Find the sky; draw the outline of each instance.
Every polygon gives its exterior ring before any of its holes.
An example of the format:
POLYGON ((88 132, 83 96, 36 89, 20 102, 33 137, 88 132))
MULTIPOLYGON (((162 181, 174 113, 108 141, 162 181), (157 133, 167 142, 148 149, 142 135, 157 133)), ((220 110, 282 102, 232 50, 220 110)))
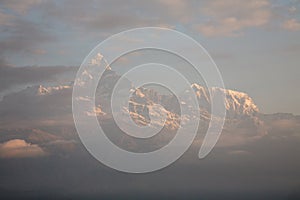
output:
POLYGON ((300 95, 298 91, 300 71, 299 67, 300 39, 300 0, 253 0, 249 1, 237 0, 230 0, 226 1, 218 0, 191 1, 171 0, 139 1, 88 1, 61 1, 29 0, 25 1, 7 0, 0 0, 0 65, 12 67, 33 66, 79 66, 85 57, 97 44, 113 34, 133 28, 148 26, 166 27, 180 31, 192 37, 205 47, 218 66, 222 75, 227 88, 245 92, 252 97, 262 112, 267 113, 285 112, 289 113, 300 114, 300 95))

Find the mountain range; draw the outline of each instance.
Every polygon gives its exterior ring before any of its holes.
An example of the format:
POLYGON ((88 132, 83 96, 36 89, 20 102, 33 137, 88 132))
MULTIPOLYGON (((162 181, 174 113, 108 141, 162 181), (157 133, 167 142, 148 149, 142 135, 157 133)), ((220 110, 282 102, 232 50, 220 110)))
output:
MULTIPOLYGON (((143 87, 137 88, 131 86, 134 91, 129 102, 129 106, 122 107, 117 114, 120 118, 122 124, 126 127, 128 123, 122 116, 129 113, 134 122, 140 126, 144 126, 149 124, 152 118, 151 125, 163 128, 158 136, 153 137, 149 143, 132 138, 122 132, 115 122, 113 118, 110 105, 112 88, 120 77, 118 74, 110 69, 107 69, 100 81, 97 89, 95 107, 93 112, 86 112, 85 114, 91 116, 97 116, 100 123, 106 131, 109 138, 123 148, 135 151, 147 151, 155 149, 162 146, 168 142, 173 137, 180 125, 196 118, 195 112, 200 112, 200 121, 198 142, 201 142, 206 131, 211 117, 210 111, 211 103, 209 91, 213 97, 219 94, 225 95, 226 118, 221 138, 222 138, 218 145, 223 146, 234 145, 238 145, 247 141, 263 137, 271 132, 276 132, 276 127, 280 125, 285 125, 281 129, 288 127, 288 130, 298 130, 299 126, 300 118, 291 114, 278 113, 276 114, 265 114, 261 113, 251 97, 246 93, 230 90, 218 88, 207 88, 196 83, 191 84, 191 89, 195 92, 199 105, 199 110, 190 110, 188 115, 181 116, 179 106, 188 106, 185 102, 178 102, 177 98, 171 93, 169 94, 163 93, 152 88, 143 87), (158 120, 154 116, 166 115, 166 121, 158 120)), ((20 91, 4 96, 0 104, 1 127, 0 132, 0 142, 4 143, 10 140, 17 139, 21 139, 32 144, 37 144, 43 147, 49 153, 53 152, 53 145, 57 147, 60 153, 76 148, 72 146, 78 145, 78 139, 74 125, 72 115, 72 105, 71 101, 72 95, 73 82, 63 85, 56 85, 48 86, 36 85, 30 86, 20 91), (64 144, 68 148, 63 148, 64 144)))

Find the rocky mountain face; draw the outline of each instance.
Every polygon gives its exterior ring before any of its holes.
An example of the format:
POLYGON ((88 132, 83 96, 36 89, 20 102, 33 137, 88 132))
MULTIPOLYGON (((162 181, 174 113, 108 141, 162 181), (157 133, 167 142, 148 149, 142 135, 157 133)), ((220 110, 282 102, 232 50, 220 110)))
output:
MULTIPOLYGON (((219 95, 224 95, 226 100, 225 102, 226 114, 225 130, 233 131, 233 129, 240 129, 251 130, 253 132, 261 134, 265 134, 264 123, 258 116, 259 110, 251 97, 245 93, 236 91, 217 88, 207 88, 195 83, 191 85, 191 89, 195 91, 199 105, 199 111, 191 110, 189 111, 189 115, 181 116, 180 113, 180 106, 189 106, 184 102, 179 102, 175 96, 171 94, 163 94, 153 89, 143 87, 139 88, 134 88, 128 80, 128 88, 134 91, 129 102, 129 106, 126 105, 121 109, 119 114, 126 113, 130 113, 131 118, 139 125, 145 125, 149 124, 151 119, 158 115, 166 115, 166 121, 152 121, 153 126, 165 126, 169 129, 175 130, 179 128, 181 123, 194 119, 196 115, 195 112, 200 112, 201 120, 205 125, 202 127, 207 127, 211 117, 211 104, 210 93, 213 98, 218 98, 219 95)), ((96 100, 97 109, 95 110, 102 111, 97 114, 100 119, 111 115, 110 103, 111 99, 111 93, 115 83, 118 81, 119 77, 116 73, 110 70, 106 70, 106 74, 101 78, 99 85, 100 86, 97 91, 96 100)))

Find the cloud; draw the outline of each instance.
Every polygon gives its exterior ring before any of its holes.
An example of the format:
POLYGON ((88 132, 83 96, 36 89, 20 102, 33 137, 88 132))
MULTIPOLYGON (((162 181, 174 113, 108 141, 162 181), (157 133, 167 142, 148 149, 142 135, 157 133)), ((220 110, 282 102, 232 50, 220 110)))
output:
POLYGON ((294 6, 293 6, 289 8, 288 7, 288 11, 292 14, 296 12, 297 10, 298 9, 294 6))
POLYGON ((167 12, 175 17, 178 16, 176 17, 181 16, 179 17, 187 16, 189 15, 187 11, 189 10, 189 7, 186 1, 182 0, 158 0, 157 3, 162 5, 162 7, 166 8, 170 12, 167 12))
POLYGON ((16 19, 11 22, 14 25, 5 31, 8 34, 1 35, 3 36, 0 41, 0 56, 10 57, 11 55, 15 56, 15 53, 25 53, 32 52, 33 48, 34 48, 48 42, 53 42, 55 39, 55 37, 46 31, 44 25, 35 23, 21 19, 16 19))
POLYGON ((45 156, 46 154, 43 150, 43 149, 38 146, 39 145, 27 143, 25 140, 15 139, 14 140, 10 140, 4 143, 0 144, 0 158, 17 158, 34 157, 45 156))
POLYGON ((271 15, 270 3, 266 0, 259 1, 255 0, 251 1, 233 0, 226 1, 218 0, 214 0, 209 2, 203 7, 203 12, 208 18, 207 22, 196 26, 195 28, 202 33, 207 36, 236 36, 241 34, 243 29, 253 27, 258 27, 262 26, 266 24, 270 21, 271 15))
POLYGON ((38 4, 42 2, 41 0, 28 0, 24 1, 12 0, 2 0, 0 4, 2 4, 2 6, 11 10, 19 14, 25 14, 29 9, 38 4))
POLYGON ((49 82, 69 82, 74 80, 77 68, 73 67, 55 66, 50 66, 38 67, 34 66, 20 67, 13 67, 8 65, 5 61, 0 59, 0 93, 12 89, 16 87, 20 87, 24 88, 29 84, 36 84, 42 82, 44 83, 49 82))
MULTIPOLYGON (((73 37, 79 37, 84 40, 83 34, 87 38, 91 38, 94 33, 98 38, 100 29, 102 34, 108 30, 118 29, 154 24, 155 21, 160 21, 158 17, 153 17, 153 11, 147 12, 147 6, 140 8, 133 2, 131 7, 124 4, 121 10, 117 9, 118 3, 116 2, 72 1, 63 1, 58 3, 51 1, 39 1, 29 0, 28 2, 2 1, 0 4, 5 12, 0 11, 0 29, 2 32, 0 40, 0 56, 11 62, 16 55, 36 56, 38 48, 47 51, 46 45, 52 43, 59 39, 63 39, 62 44, 65 40, 65 34, 69 36, 69 33, 73 37), (146 11, 139 12, 141 9, 146 11), (41 21, 37 18, 44 19, 41 21)), ((73 38, 75 42, 77 38, 73 38)), ((56 42, 56 45, 61 44, 56 42)))
POLYGON ((34 54, 38 55, 42 55, 47 53, 47 51, 43 49, 35 49, 31 52, 34 54))
POLYGON ((296 19, 293 18, 293 19, 286 20, 282 25, 283 28, 290 31, 299 31, 300 29, 300 22, 296 19))
POLYGON ((8 14, 3 12, 4 11, 0 10, 0 26, 9 26, 13 24, 11 22, 14 18, 14 16, 8 14))
POLYGON ((234 156, 243 156, 243 157, 247 156, 251 156, 254 155, 250 152, 242 150, 231 150, 233 151, 229 151, 228 154, 234 156))
POLYGON ((128 29, 144 26, 152 26, 179 27, 179 25, 185 27, 191 27, 207 36, 234 36, 241 35, 245 29, 253 27, 261 27, 265 25, 270 21, 272 13, 271 12, 272 5, 266 0, 253 0, 249 1, 235 0, 224 1, 220 0, 204 1, 187 1, 177 0, 173 1, 167 0, 143 1, 130 0, 128 1, 91 1, 93 0, 81 1, 77 0, 71 1, 47 1, 33 0, 18 2, 6 0, 0 3, 3 7, 5 12, 0 12, 0 24, 6 25, 11 24, 11 27, 6 27, 0 26, 4 30, 0 42, 0 56, 4 57, 11 62, 19 63, 21 58, 14 59, 17 55, 28 56, 28 58, 34 58, 28 62, 38 62, 34 60, 47 60, 52 56, 54 57, 60 54, 53 55, 52 45, 48 45, 54 43, 56 49, 73 49, 61 60, 68 59, 72 60, 70 54, 87 50, 83 45, 78 48, 70 47, 70 42, 75 41, 79 44, 83 43, 88 44, 94 41, 99 41, 99 37, 105 37, 114 33, 128 29), (47 55, 39 56, 46 50, 47 55))
MULTIPOLYGON (((158 24, 167 24, 162 22, 170 21, 170 19, 174 19, 175 13, 180 12, 181 14, 183 10, 180 5, 183 5, 182 1, 178 0, 176 2, 168 1, 161 1, 159 0, 150 2, 144 1, 138 1, 132 0, 126 1, 106 1, 102 2, 98 1, 82 1, 74 0, 71 5, 68 1, 63 1, 59 4, 51 2, 46 2, 40 5, 39 8, 44 18, 52 22, 56 22, 58 21, 71 29, 75 29, 78 31, 83 31, 84 33, 91 34, 96 31, 101 30, 102 33, 109 30, 122 30, 130 28, 134 28, 140 26, 148 26, 158 24), (90 33, 86 33, 88 29, 90 33), (165 12, 167 8, 168 12, 165 12)), ((99 32, 96 33, 99 37, 99 32)))

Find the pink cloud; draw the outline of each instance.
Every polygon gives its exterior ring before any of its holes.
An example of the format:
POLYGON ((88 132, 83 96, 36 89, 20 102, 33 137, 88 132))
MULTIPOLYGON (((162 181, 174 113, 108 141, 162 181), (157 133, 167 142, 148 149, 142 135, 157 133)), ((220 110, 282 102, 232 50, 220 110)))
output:
POLYGON ((0 145, 0 157, 3 158, 16 158, 35 157, 42 156, 46 155, 42 148, 35 144, 32 144, 28 143, 24 140, 16 139, 14 139, 1 144, 0 145))

